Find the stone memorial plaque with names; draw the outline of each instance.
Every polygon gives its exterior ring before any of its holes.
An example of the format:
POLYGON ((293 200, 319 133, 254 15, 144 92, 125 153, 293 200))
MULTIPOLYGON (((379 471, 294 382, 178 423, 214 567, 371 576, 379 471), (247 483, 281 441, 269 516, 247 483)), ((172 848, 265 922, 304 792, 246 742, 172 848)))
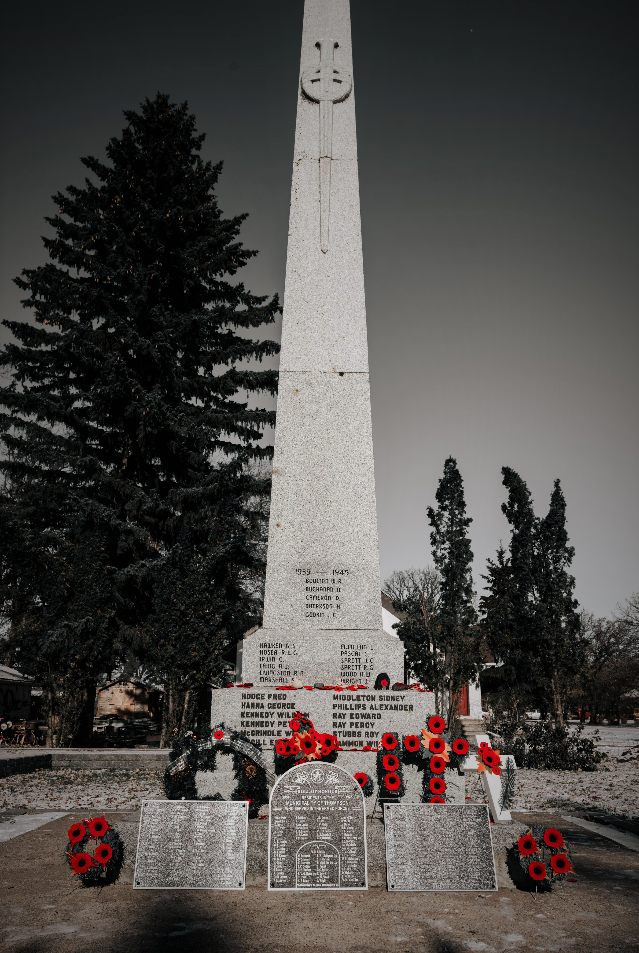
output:
POLYGON ((248 828, 248 801, 155 801, 147 800, 142 805, 134 879, 134 889, 194 889, 239 890, 245 888, 246 851, 248 828))
POLYGON ((403 804, 384 804, 384 813, 388 891, 494 891, 498 889, 487 805, 403 804))
POLYGON ((393 692, 379 691, 338 692, 333 690, 294 691, 238 688, 231 690, 218 690, 212 692, 212 725, 224 721, 227 726, 246 732, 251 741, 259 741, 264 748, 273 748, 278 738, 291 735, 289 723, 296 710, 305 711, 314 723, 316 730, 336 734, 343 748, 360 748, 377 745, 386 731, 396 731, 400 733, 418 733, 427 726, 428 719, 434 712, 434 694, 409 690, 393 692))
POLYGON ((280 777, 273 789, 270 802, 268 890, 367 889, 366 843, 365 814, 363 796, 358 784, 349 773, 334 764, 305 764, 291 769, 280 777))

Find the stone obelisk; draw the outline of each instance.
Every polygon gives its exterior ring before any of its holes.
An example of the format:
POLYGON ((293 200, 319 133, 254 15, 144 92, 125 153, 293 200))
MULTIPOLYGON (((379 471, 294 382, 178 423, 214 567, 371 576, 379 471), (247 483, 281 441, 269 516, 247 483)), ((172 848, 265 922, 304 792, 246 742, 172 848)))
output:
POLYGON ((392 681, 403 681, 403 649, 400 642, 382 631, 379 566, 358 175, 349 0, 305 0, 290 215, 263 627, 243 640, 238 651, 239 677, 256 685, 289 683, 296 677, 307 683, 372 685, 378 673, 387 671, 392 681))

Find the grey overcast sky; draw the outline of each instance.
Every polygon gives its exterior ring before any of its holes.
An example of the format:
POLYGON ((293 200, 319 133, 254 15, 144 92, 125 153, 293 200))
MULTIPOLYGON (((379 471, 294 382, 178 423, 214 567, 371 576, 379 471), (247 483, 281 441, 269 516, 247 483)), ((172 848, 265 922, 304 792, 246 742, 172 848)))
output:
MULTIPOLYGON (((639 586, 637 305, 638 187, 636 36, 630 3, 483 0, 351 0, 381 570, 383 579, 393 570, 431 562, 425 506, 432 503, 446 456, 455 456, 465 481, 477 583, 500 539, 508 540, 500 468, 509 464, 528 482, 539 515, 545 514, 554 478, 560 477, 567 499, 578 599, 586 610, 607 616, 639 586)), ((218 192, 225 214, 249 211, 243 243, 261 251, 242 276, 254 293, 283 292, 303 0, 136 1, 35 3, 27 0, 4 9, 1 315, 27 319, 11 277, 46 260, 40 239, 53 192, 83 181, 82 155, 104 156, 104 146, 124 125, 122 114, 159 90, 190 104, 206 139, 204 157, 226 161, 218 192)))

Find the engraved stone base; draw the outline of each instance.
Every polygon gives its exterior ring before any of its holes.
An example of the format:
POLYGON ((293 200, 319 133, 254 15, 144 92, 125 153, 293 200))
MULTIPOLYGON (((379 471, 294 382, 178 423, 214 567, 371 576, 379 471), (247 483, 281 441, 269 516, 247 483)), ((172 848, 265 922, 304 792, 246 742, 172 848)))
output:
POLYGON ((361 691, 356 692, 324 690, 278 690, 271 687, 250 688, 216 689, 212 694, 211 726, 224 722, 227 727, 245 731, 251 740, 258 740, 264 748, 272 748, 279 737, 290 736, 289 722, 297 710, 308 714, 317 731, 335 734, 343 748, 362 748, 367 745, 377 746, 384 732, 417 733, 427 726, 428 718, 435 712, 433 693, 413 690, 391 692, 361 691))
POLYGON ((311 632, 288 630, 260 629, 237 644, 238 681, 256 686, 288 685, 296 677, 309 685, 319 682, 330 685, 341 684, 345 686, 360 684, 372 687, 378 674, 387 672, 391 684, 404 681, 404 651, 402 641, 379 630, 318 630, 311 632))

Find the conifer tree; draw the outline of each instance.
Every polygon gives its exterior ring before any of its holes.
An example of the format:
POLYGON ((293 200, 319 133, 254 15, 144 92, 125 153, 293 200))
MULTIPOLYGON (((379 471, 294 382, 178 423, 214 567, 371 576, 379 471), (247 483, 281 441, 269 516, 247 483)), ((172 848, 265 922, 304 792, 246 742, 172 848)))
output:
POLYGON ((502 471, 504 484, 508 491, 508 500, 501 507, 512 528, 508 557, 501 545, 495 562, 489 562, 487 594, 481 600, 482 626, 487 642, 497 661, 503 663, 498 672, 503 686, 522 700, 553 712, 556 724, 563 725, 566 684, 577 672, 583 658, 576 602, 573 597, 575 579, 567 572, 575 552, 569 544, 565 524, 566 505, 559 480, 555 481, 548 514, 542 521, 535 516, 530 492, 524 480, 512 468, 504 467, 502 471))
MULTIPOLYGON (((112 655, 134 650, 164 680, 172 711, 181 709, 177 699, 221 671, 223 650, 261 610, 248 596, 247 577, 262 570, 259 543, 261 524, 249 501, 268 492, 269 483, 248 466, 272 455, 262 438, 275 413, 253 405, 260 393, 275 394, 278 374, 255 365, 279 350, 275 342, 254 337, 255 330, 274 321, 280 302, 252 295, 234 276, 256 252, 243 248, 238 236, 245 214, 224 219, 214 191, 223 165, 201 160, 202 141, 186 103, 177 106, 162 94, 125 113, 127 127, 107 144, 107 164, 91 156, 82 160, 94 178, 54 196, 58 213, 46 219, 54 235, 43 240, 51 261, 25 272, 15 281, 26 294, 23 305, 34 310, 35 323, 4 321, 19 343, 5 346, 0 363, 11 370, 14 382, 0 390, 0 432, 5 448, 6 493, 34 552, 63 555, 78 588, 83 587, 81 565, 87 557, 113 612, 109 627, 112 655), (93 540, 90 558, 77 543, 81 538, 93 540)), ((42 657, 23 650, 25 612, 15 584, 10 605, 14 658, 41 678, 42 657)), ((41 605, 50 561, 33 560, 29 584, 21 577, 22 592, 29 590, 32 608, 41 605)), ((76 618, 64 601, 53 601, 45 628, 63 633, 76 618)), ((86 590, 79 600, 93 626, 95 619, 86 590)), ((76 629, 68 644, 89 640, 76 629)))
POLYGON ((436 632, 435 649, 443 663, 443 678, 448 702, 448 721, 451 726, 457 718, 461 690, 468 681, 477 677, 479 657, 479 633, 476 625, 477 617, 473 602, 472 561, 473 557, 467 532, 472 519, 466 515, 463 481, 454 458, 450 457, 444 463, 444 471, 436 493, 437 509, 426 508, 432 531, 430 537, 434 563, 440 577, 439 594, 434 623, 436 632))

